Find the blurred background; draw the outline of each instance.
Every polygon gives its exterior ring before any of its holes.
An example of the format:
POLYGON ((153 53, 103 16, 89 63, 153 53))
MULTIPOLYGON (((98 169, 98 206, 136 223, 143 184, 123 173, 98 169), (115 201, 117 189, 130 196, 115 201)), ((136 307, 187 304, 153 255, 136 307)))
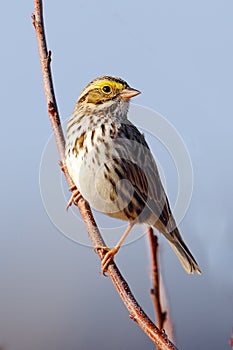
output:
MULTIPOLYGON (((99 75, 108 74, 122 77, 132 86, 143 92, 135 102, 159 112, 171 122, 183 139, 191 156, 194 176, 193 196, 188 210, 180 226, 183 236, 202 268, 203 276, 188 276, 165 240, 160 236, 160 263, 175 333, 175 343, 179 349, 197 349, 228 350, 233 324, 233 276, 232 193, 233 108, 232 104, 233 70, 232 1, 200 1, 190 2, 148 1, 143 3, 132 1, 102 2, 69 0, 65 2, 45 2, 44 8, 48 45, 53 54, 52 68, 57 99, 62 120, 66 120, 71 114, 79 93, 88 82, 99 75)), ((0 348, 10 350, 109 349, 153 349, 154 345, 129 317, 109 278, 102 277, 99 259, 90 247, 76 243, 61 233, 47 214, 40 193, 39 176, 42 153, 51 133, 43 89, 36 39, 30 16, 33 11, 33 1, 15 2, 2 4, 1 32, 2 36, 1 67, 1 104, 2 108, 1 157, 0 312, 0 348)), ((137 300, 153 320, 154 314, 150 295, 151 271, 148 239, 144 236, 123 248, 115 259, 137 300)), ((165 176, 168 194, 173 207, 177 190, 177 178, 170 171, 162 151, 157 151, 152 142, 152 147, 165 176)), ((55 153, 53 170, 59 177, 58 157, 55 153)), ((104 217, 95 213, 98 222, 104 225, 104 217)), ((115 220, 108 220, 107 225, 115 225, 115 220)), ((77 229, 83 230, 78 218, 77 229)), ((103 236, 108 240, 108 229, 103 236)))

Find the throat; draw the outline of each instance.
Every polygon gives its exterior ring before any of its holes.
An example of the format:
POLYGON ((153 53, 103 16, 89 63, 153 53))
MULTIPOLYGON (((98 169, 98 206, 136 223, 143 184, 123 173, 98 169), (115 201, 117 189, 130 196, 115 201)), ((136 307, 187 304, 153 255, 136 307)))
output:
POLYGON ((128 111, 129 107, 129 105, 128 101, 122 101, 108 100, 110 101, 105 101, 103 102, 99 101, 98 104, 90 104, 86 105, 86 109, 85 114, 88 115, 98 115, 105 116, 111 118, 111 117, 118 120, 126 120, 127 118, 128 111))

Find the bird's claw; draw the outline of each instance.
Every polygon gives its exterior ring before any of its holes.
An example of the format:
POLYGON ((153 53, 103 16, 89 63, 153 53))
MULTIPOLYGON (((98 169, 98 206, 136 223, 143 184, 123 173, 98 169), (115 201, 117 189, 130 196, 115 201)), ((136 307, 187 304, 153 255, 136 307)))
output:
POLYGON ((109 264, 113 259, 115 255, 118 252, 119 248, 117 247, 115 247, 111 249, 107 248, 109 247, 100 246, 96 246, 94 249, 95 252, 98 253, 98 250, 102 249, 103 250, 106 252, 101 262, 102 267, 101 270, 102 273, 105 277, 109 264))
POLYGON ((75 185, 74 185, 70 187, 70 192, 71 190, 72 194, 68 203, 66 209, 67 210, 71 207, 73 203, 76 205, 81 197, 83 196, 81 194, 75 185))

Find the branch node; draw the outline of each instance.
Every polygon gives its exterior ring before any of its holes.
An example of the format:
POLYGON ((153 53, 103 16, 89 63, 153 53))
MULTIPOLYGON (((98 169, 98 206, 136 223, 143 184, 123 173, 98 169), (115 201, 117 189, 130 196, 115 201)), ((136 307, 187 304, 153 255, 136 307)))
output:
POLYGON ((38 31, 41 35, 43 32, 43 27, 41 23, 37 18, 36 20, 36 15, 33 13, 31 16, 33 22, 32 23, 36 31, 38 31))
POLYGON ((136 322, 137 324, 138 322, 135 316, 131 314, 129 314, 129 318, 136 322))
POLYGON ((58 164, 60 167, 62 172, 65 173, 66 170, 65 169, 66 167, 61 160, 58 160, 58 164))
POLYGON ((50 115, 54 117, 57 113, 53 102, 51 101, 49 101, 48 106, 48 111, 50 115))
POLYGON ((57 126, 60 126, 60 119, 58 115, 57 109, 54 103, 50 100, 48 103, 48 112, 51 118, 54 119, 55 122, 57 126))
POLYGON ((50 64, 52 59, 52 52, 53 51, 49 50, 47 56, 47 60, 48 64, 50 64))
POLYGON ((34 12, 31 16, 32 20, 32 23, 35 29, 36 29, 36 23, 35 25, 36 18, 35 20, 35 15, 34 12))
POLYGON ((161 315, 162 320, 162 324, 164 324, 167 318, 167 311, 163 311, 161 315))

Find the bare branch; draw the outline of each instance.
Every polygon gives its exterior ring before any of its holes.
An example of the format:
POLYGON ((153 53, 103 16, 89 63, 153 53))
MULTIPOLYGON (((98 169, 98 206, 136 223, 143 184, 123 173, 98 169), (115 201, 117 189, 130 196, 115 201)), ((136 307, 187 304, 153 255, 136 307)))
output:
POLYGON ((174 342, 174 332, 170 314, 168 301, 166 297, 165 289, 163 284, 163 280, 161 278, 161 273, 159 270, 159 261, 158 254, 159 250, 158 239, 157 235, 154 234, 153 229, 149 226, 148 231, 149 243, 151 251, 152 269, 153 272, 152 277, 153 283, 153 287, 150 292, 151 292, 152 300, 154 305, 155 313, 157 321, 157 325, 159 329, 165 329, 166 333, 169 337, 172 342, 174 342), (162 311, 163 308, 167 311, 162 311))
MULTIPOLYGON (((65 157, 65 141, 61 126, 57 105, 54 92, 50 65, 51 59, 51 52, 47 50, 43 19, 42 4, 42 0, 34 0, 34 14, 32 15, 33 23, 35 28, 41 64, 45 93, 48 107, 48 111, 55 137, 60 158, 60 165, 64 173, 70 187, 74 186, 74 183, 69 175, 64 161, 65 157)), ((128 286, 114 262, 111 262, 108 267, 108 272, 111 279, 118 292, 129 312, 130 316, 159 347, 164 350, 175 350, 176 348, 169 340, 164 332, 159 330, 152 322, 137 303, 128 286)), ((94 246, 105 246, 105 243, 101 235, 94 219, 88 203, 81 197, 76 204, 79 209, 83 219, 86 225, 89 236, 94 246)), ((98 253, 101 259, 102 260, 106 252, 100 249, 98 253)))
POLYGON ((151 250, 152 266, 153 276, 153 287, 150 292, 151 292, 151 294, 155 310, 157 325, 159 329, 163 329, 164 323, 166 319, 166 312, 163 312, 162 310, 160 298, 160 286, 159 275, 158 260, 157 256, 158 246, 158 239, 156 235, 154 233, 152 227, 148 228, 149 239, 151 250))

